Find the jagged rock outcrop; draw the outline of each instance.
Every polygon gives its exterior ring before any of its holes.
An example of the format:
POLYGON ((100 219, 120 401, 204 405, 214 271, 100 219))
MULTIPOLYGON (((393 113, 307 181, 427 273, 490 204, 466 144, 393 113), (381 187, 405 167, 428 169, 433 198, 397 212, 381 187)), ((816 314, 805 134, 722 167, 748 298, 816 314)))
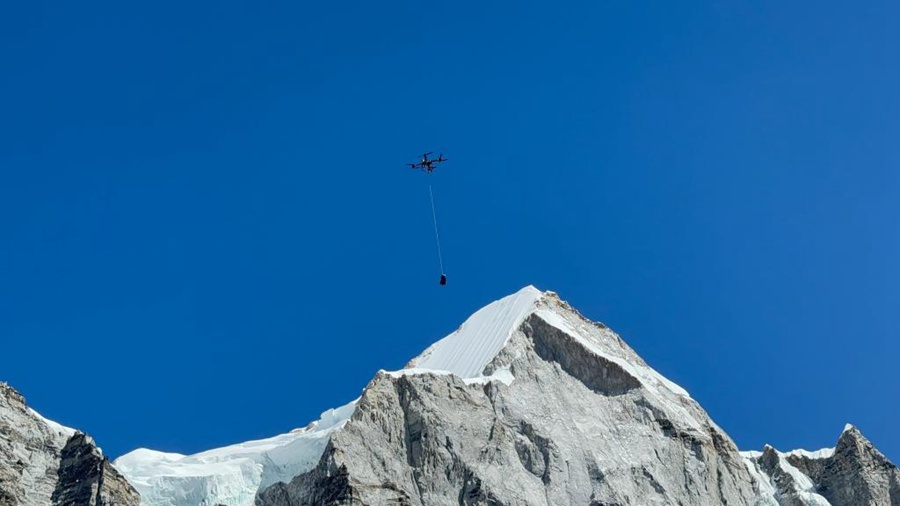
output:
POLYGON ((540 297, 483 370, 481 379, 414 370, 379 374, 367 387, 349 423, 333 436, 318 466, 287 484, 276 484, 258 495, 259 506, 379 504, 414 505, 670 505, 750 505, 755 503, 754 480, 733 443, 685 392, 655 373, 612 331, 583 317, 553 296, 540 297))
POLYGON ((7 385, 0 382, 0 506, 45 506, 49 505, 70 506, 138 506, 141 500, 132 486, 114 469, 88 436, 45 419, 26 406, 24 397, 7 385))
POLYGON ((760 472, 764 473, 771 487, 761 495, 771 496, 769 503, 781 506, 828 506, 829 504, 825 498, 815 492, 815 486, 809 478, 786 461, 786 457, 772 447, 767 445, 759 456, 754 458, 760 472))
POLYGON ((139 503, 139 496, 132 486, 113 467, 106 456, 102 455, 90 437, 82 433, 78 432, 71 437, 62 451, 58 474, 59 480, 51 498, 54 504, 65 505, 90 505, 94 506, 111 505, 122 506, 139 503))
POLYGON ((783 454, 768 445, 761 453, 745 453, 749 466, 758 468, 771 485, 771 495, 780 506, 900 506, 900 471, 864 437, 856 427, 849 424, 841 435, 835 448, 813 452, 795 451, 783 454))
POLYGON ((872 504, 900 506, 900 471, 862 435, 856 427, 848 426, 839 439, 832 456, 817 462, 798 456, 792 456, 788 459, 797 467, 804 469, 816 485, 818 492, 830 501, 833 506, 840 506, 862 504, 872 504))

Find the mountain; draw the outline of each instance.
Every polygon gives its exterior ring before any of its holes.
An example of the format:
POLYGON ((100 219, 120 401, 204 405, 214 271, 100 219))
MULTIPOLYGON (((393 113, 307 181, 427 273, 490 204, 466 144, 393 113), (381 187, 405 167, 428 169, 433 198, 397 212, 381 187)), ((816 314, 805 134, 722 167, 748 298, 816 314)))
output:
POLYGON ((816 452, 796 450, 784 454, 767 445, 762 452, 743 452, 748 465, 757 479, 764 496, 771 499, 768 503, 786 506, 869 505, 900 506, 900 471, 863 436, 856 427, 848 424, 839 438, 836 447, 823 449, 816 452))
POLYGON ((136 506, 141 502, 137 491, 123 478, 87 435, 45 419, 26 405, 24 397, 5 383, 0 383, 0 506, 88 505, 93 506, 136 506))
MULTIPOLYGON (((859 505, 900 506, 900 476, 897 469, 853 426, 847 427, 832 450, 780 452, 768 446, 761 452, 742 452, 686 391, 654 371, 617 335, 602 324, 588 320, 554 294, 528 287, 477 311, 458 330, 432 345, 400 371, 379 371, 356 400, 324 413, 318 421, 286 434, 186 456, 140 449, 118 458, 108 472, 120 471, 140 493, 143 506, 441 505, 717 505, 844 506, 859 505)), ((0 473, 25 467, 29 475, 46 474, 54 458, 50 451, 48 457, 0 460, 0 473)), ((66 440, 65 433, 52 437, 53 425, 32 414, 45 439, 66 440)))
POLYGON ((684 390, 659 375, 607 327, 588 321, 554 295, 529 287, 476 313, 458 331, 435 344, 399 372, 378 374, 365 390, 350 421, 332 437, 318 466, 285 484, 275 484, 262 492, 258 505, 343 504, 596 504, 752 504, 756 496, 752 478, 735 445, 684 390))
POLYGON ((252 505, 257 492, 277 482, 285 482, 315 466, 321 457, 331 435, 347 422, 355 407, 355 402, 322 414, 321 418, 305 427, 272 438, 242 443, 189 456, 141 449, 129 453, 117 459, 114 464, 140 492, 143 506, 215 505, 252 505))

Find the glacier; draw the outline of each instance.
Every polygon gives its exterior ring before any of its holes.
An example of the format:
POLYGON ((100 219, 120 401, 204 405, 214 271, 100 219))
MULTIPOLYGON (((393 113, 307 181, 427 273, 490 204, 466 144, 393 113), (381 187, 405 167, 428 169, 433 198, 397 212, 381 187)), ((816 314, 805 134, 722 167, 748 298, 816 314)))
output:
POLYGON ((279 481, 288 481, 295 476, 312 468, 318 461, 331 434, 342 427, 353 414, 357 400, 324 412, 319 419, 302 428, 269 438, 241 443, 190 455, 160 452, 146 449, 138 449, 116 459, 113 464, 139 492, 144 506, 175 506, 224 504, 237 506, 252 505, 257 491, 279 481))

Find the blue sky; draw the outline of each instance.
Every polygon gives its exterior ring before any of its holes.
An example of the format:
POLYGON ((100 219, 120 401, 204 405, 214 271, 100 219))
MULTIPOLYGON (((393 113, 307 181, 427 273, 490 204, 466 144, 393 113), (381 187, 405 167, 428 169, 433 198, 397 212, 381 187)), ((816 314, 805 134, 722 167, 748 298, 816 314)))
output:
POLYGON ((90 432, 113 457, 140 446, 185 453, 284 432, 356 397, 378 368, 397 369, 480 306, 529 284, 558 292, 588 316, 612 326, 654 367, 689 390, 742 448, 832 446, 845 422, 853 422, 893 460, 900 460, 898 358, 900 354, 900 239, 898 231, 900 176, 900 71, 896 62, 900 5, 886 0, 860 3, 711 2, 686 5, 604 1, 548 2, 174 2, 16 3, 0 15, 0 376, 22 391, 34 407, 50 418, 90 432), (439 288, 426 176, 403 167, 423 150, 442 151, 453 159, 432 177, 450 285, 439 288))

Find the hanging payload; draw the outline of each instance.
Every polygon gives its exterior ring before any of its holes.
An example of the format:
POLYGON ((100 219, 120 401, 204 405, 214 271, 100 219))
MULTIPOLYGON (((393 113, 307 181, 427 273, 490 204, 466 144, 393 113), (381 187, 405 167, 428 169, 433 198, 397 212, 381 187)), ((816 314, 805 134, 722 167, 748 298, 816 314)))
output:
MULTIPOLYGON (((447 285, 447 277, 444 271, 440 239, 439 235, 434 202, 433 191, 431 183, 429 181, 429 193, 431 204, 438 255, 439 264, 441 272, 439 282, 441 286, 447 285)), ((433 153, 429 152, 422 155, 421 160, 417 163, 409 163, 406 165, 413 169, 421 169, 424 173, 429 174, 433 173, 439 164, 448 160, 441 153, 438 158, 428 158, 433 153)))

